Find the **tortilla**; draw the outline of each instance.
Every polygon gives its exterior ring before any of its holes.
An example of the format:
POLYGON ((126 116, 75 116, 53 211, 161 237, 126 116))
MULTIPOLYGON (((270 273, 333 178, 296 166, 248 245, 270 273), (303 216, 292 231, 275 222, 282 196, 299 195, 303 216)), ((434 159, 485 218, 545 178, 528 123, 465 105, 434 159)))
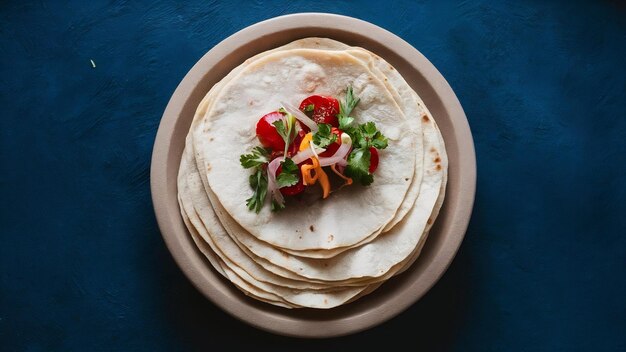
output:
POLYGON ((218 201, 235 221, 256 237, 275 246, 294 250, 315 249, 329 249, 353 245, 366 238, 391 221, 404 198, 414 174, 415 154, 415 139, 402 112, 381 83, 357 60, 345 53, 323 53, 318 50, 295 49, 271 54, 252 63, 220 90, 212 106, 194 132, 194 145, 197 160, 203 160, 202 174, 206 176, 209 188, 216 191, 218 201), (257 144, 254 128, 260 111, 273 111, 283 100, 300 101, 312 93, 340 96, 348 85, 352 85, 361 101, 353 113, 357 121, 374 121, 390 140, 389 147, 379 154, 387 166, 377 171, 376 187, 350 188, 331 194, 330 199, 292 205, 279 213, 271 212, 269 207, 264 207, 259 214, 248 211, 244 201, 249 196, 248 173, 240 172, 239 156, 248 152, 257 144), (299 76, 292 78, 285 69, 298 70, 299 76), (334 78, 326 80, 316 80, 318 76, 334 78))
POLYGON ((191 127, 180 168, 178 181, 181 212, 194 241, 217 271, 250 297, 285 308, 330 308, 351 302, 372 292, 388 279, 408 269, 417 258, 444 199, 447 176, 447 158, 443 139, 432 116, 417 94, 391 65, 371 52, 325 38, 306 38, 257 55, 236 68, 210 90, 199 105, 191 127), (359 122, 374 121, 379 129, 390 138, 389 147, 380 153, 381 165, 375 174, 375 182, 368 187, 352 186, 331 194, 329 199, 305 203, 290 202, 282 212, 271 213, 267 204, 259 215, 246 209, 244 200, 249 197, 248 172, 239 166, 239 156, 258 144, 253 129, 259 117, 277 108, 285 99, 295 105, 305 97, 314 94, 330 95, 341 99, 348 83, 362 100, 351 115, 359 122))

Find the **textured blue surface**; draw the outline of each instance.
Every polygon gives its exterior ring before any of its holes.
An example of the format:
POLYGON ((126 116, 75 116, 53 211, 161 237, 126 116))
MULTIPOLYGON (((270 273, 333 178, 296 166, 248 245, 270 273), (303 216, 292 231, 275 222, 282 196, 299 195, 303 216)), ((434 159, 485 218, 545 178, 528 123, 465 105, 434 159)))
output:
POLYGON ((617 2, 427 2, 333 2, 326 5, 290 0, 271 6, 256 2, 75 1, 67 3, 14 1, 0 4, 0 284, 0 349, 8 351, 201 350, 223 345, 314 350, 366 346, 386 341, 397 346, 412 344, 427 350, 534 350, 626 351, 626 81, 626 9, 617 2), (476 205, 466 240, 447 274, 421 301, 390 322, 361 334, 333 340, 307 342, 270 335, 236 321, 201 296, 176 267, 161 239, 152 210, 149 187, 150 154, 159 120, 170 96, 189 68, 216 43, 245 26, 277 15, 306 11, 324 11, 360 17, 398 34, 427 56, 449 81, 463 105, 474 133, 479 171, 476 205))

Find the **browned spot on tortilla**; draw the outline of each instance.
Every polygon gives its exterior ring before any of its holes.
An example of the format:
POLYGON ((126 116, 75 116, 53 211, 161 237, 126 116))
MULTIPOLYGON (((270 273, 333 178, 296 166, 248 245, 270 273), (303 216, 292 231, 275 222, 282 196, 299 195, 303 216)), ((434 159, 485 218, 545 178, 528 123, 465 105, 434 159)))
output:
POLYGON ((281 250, 281 255, 286 258, 288 258, 289 257, 287 253, 282 251, 281 250))
POLYGON ((309 229, 310 229, 311 232, 314 232, 315 228, 314 230, 314 225, 310 225, 309 229))
POLYGON ((301 267, 298 269, 301 271, 304 269, 301 267))
POLYGON ((430 149, 430 152, 433 153, 437 153, 435 152, 437 151, 434 147, 430 149))
POLYGON ((328 304, 328 300, 326 299, 324 299, 324 304, 328 304))
POLYGON ((428 223, 429 225, 433 223, 431 222, 433 222, 431 218, 430 217, 427 221, 427 225, 428 223))
POLYGON ((386 77, 384 80, 385 82, 389 80, 387 79, 386 77))
POLYGON ((395 70, 393 66, 389 65, 389 69, 391 70, 395 70))
POLYGON ((424 122, 428 122, 429 120, 428 116, 427 115, 423 115, 422 119, 424 122))
POLYGON ((302 239, 302 236, 297 237, 300 239, 302 239))
POLYGON ((251 99, 248 103, 249 106, 253 106, 254 105, 254 101, 252 100, 251 99))
POLYGON ((409 178, 405 178, 405 181, 409 181, 409 178))
POLYGON ((321 43, 319 41, 315 41, 315 44, 318 45, 321 43))
POLYGON ((333 241, 334 237, 332 234, 329 234, 328 238, 328 242, 329 242, 333 241))
POLYGON ((441 165, 439 164, 436 165, 436 170, 439 171, 442 169, 441 165))
POLYGON ((211 170, 211 166, 212 165, 208 164, 207 164, 206 168, 207 166, 207 171, 210 171, 211 170))
POLYGON ((435 163, 438 163, 442 160, 438 157, 436 157, 434 160, 435 163))

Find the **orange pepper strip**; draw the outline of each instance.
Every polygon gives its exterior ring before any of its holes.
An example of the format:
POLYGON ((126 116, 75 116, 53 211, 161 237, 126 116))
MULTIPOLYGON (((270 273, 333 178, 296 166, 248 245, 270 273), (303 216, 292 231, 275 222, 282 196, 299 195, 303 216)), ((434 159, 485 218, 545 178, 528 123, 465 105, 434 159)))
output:
POLYGON ((330 183, 327 175, 321 167, 317 158, 313 157, 311 159, 314 165, 302 165, 301 169, 303 184, 308 186, 315 184, 315 182, 319 180, 323 191, 323 198, 327 198, 330 192, 330 183))
POLYGON ((323 171, 321 167, 320 166, 318 171, 317 169, 318 174, 317 176, 323 191, 323 197, 324 199, 328 197, 330 192, 330 183, 327 174, 323 171))
POLYGON ((299 151, 302 151, 310 147, 309 146, 309 145, 312 140, 312 134, 313 133, 309 132, 303 138, 301 142, 299 147, 299 151))
POLYGON ((302 165, 301 170, 303 182, 303 184, 307 186, 312 185, 317 181, 319 176, 317 172, 314 165, 304 164, 306 165, 302 165), (314 174, 311 173, 314 172, 314 174))
MULTIPOLYGON (((313 165, 306 164, 301 166, 301 171, 303 182, 303 184, 307 186, 315 184, 315 182, 319 180, 323 191, 323 198, 327 198, 330 193, 330 183, 327 174, 323 170, 320 165, 318 160, 315 156, 311 158, 313 165)), ((299 147, 299 151, 302 151, 309 147, 312 140, 312 133, 310 132, 303 137, 299 147)), ((352 180, 349 179, 351 184, 352 180)))

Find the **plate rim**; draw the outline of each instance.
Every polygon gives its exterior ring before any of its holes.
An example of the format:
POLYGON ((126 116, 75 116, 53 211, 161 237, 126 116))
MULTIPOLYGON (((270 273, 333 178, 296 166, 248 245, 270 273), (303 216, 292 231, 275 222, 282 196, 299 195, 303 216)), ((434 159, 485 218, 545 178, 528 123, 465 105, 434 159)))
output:
POLYGON ((463 240, 472 213, 476 186, 476 163, 473 139, 467 118, 458 99, 449 84, 430 61, 416 49, 398 36, 374 24, 348 16, 325 13, 296 13, 271 18, 251 25, 227 37, 202 56, 184 77, 172 95, 162 116, 154 143, 150 174, 151 195, 156 218, 162 236, 170 253, 183 273, 202 294, 227 313, 241 321, 268 332, 294 337, 323 338, 342 336, 359 332, 376 326, 400 314, 423 296, 443 275, 451 263, 463 240), (176 125, 181 113, 210 71, 233 52, 262 38, 284 32, 315 28, 340 31, 361 35, 365 32, 368 38, 394 52, 404 60, 429 83, 450 118, 454 143, 460 144, 456 147, 462 155, 453 166, 450 162, 450 172, 458 173, 460 178, 458 205, 452 210, 450 224, 438 255, 429 262, 423 282, 414 282, 405 287, 401 295, 363 313, 324 319, 300 320, 292 316, 300 310, 278 311, 264 303, 247 302, 250 298, 233 299, 233 288, 211 268, 207 268, 205 262, 198 252, 185 228, 186 243, 179 233, 182 220, 177 202, 174 211, 168 190, 177 188, 176 177, 183 147, 170 144, 176 132, 176 125), (168 166, 173 162, 176 171, 174 176, 168 166))

